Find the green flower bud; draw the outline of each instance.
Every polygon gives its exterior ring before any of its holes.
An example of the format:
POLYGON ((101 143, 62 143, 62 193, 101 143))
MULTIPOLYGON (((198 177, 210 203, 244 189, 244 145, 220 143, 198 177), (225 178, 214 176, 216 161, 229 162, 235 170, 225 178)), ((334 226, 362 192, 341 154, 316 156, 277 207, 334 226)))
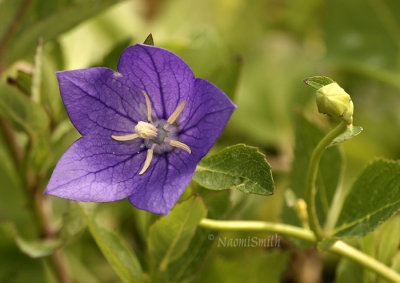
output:
POLYGON ((324 86, 317 90, 316 95, 316 101, 318 108, 319 112, 329 115, 336 118, 344 119, 348 124, 352 124, 352 119, 354 106, 353 105, 350 95, 342 88, 335 82, 324 86))

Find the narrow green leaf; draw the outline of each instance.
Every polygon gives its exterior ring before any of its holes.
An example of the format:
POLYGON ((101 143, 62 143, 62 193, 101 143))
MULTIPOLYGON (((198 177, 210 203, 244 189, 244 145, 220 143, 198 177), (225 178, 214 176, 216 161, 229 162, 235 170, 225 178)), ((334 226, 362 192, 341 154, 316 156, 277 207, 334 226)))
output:
POLYGON ((27 97, 12 87, 0 82, 0 114, 15 123, 21 128, 25 131, 30 134, 43 131, 46 129, 49 122, 46 112, 42 108, 42 107, 32 101, 27 97))
POLYGON ((210 235, 214 237, 219 234, 218 231, 212 231, 205 229, 198 228, 197 230, 184 254, 178 259, 168 265, 167 271, 163 274, 163 278, 165 278, 164 282, 184 282, 191 281, 190 279, 196 276, 199 270, 204 263, 207 255, 213 245, 213 241, 209 239, 210 235))
POLYGON ((124 283, 125 282, 143 282, 142 274, 142 270, 139 262, 135 255, 131 251, 131 250, 126 244, 120 236, 104 227, 99 225, 89 215, 83 205, 80 205, 80 211, 84 219, 88 226, 90 232, 98 246, 107 260, 124 283))
POLYGON ((44 240, 40 239, 30 240, 25 239, 19 235, 17 229, 13 223, 6 222, 4 223, 0 223, 0 227, 5 230, 1 231, 6 234, 9 238, 14 240, 20 251, 32 258, 38 258, 47 256, 51 254, 58 248, 61 246, 62 242, 60 239, 48 239, 44 240))
MULTIPOLYGON (((400 215, 395 215, 381 226, 373 232, 368 234, 359 240, 360 244, 360 248, 362 252, 376 259, 386 265, 391 267, 396 271, 396 258, 400 241, 400 215)), ((361 265, 347 259, 342 259, 339 265, 338 273, 337 277, 342 279, 334 282, 365 282, 388 283, 389 282, 361 265), (352 265, 348 263, 353 262, 352 265)))
POLYGON ((150 33, 147 37, 144 42, 144 44, 154 46, 154 42, 152 34, 150 33))
POLYGON ((64 67, 63 57, 61 45, 57 42, 53 42, 52 44, 48 44, 44 47, 43 52, 42 77, 44 80, 42 78, 41 100, 41 104, 46 108, 54 124, 58 124, 65 116, 64 106, 60 95, 55 95, 59 93, 59 90, 57 78, 54 74, 59 70, 62 70, 64 67))
POLYGON ((20 237, 16 237, 16 242, 21 251, 29 256, 33 258, 38 258, 47 256, 51 254, 58 248, 61 246, 62 242, 60 239, 43 240, 39 240, 29 241, 24 239, 20 237))
POLYGON ((41 91, 42 71, 43 49, 43 42, 42 38, 39 38, 35 56, 34 59, 34 70, 32 78, 31 91, 31 97, 34 102, 40 104, 41 98, 41 91))
POLYGON ((214 190, 237 189, 243 192, 264 195, 271 195, 274 191, 274 184, 270 166, 267 161, 264 155, 254 147, 247 146, 242 144, 238 144, 227 148, 212 156, 204 158, 198 165, 193 179, 203 187, 214 190))
POLYGON ((225 65, 220 66, 211 73, 212 74, 206 78, 217 86, 225 92, 232 101, 235 101, 235 95, 238 87, 243 66, 243 62, 242 57, 238 56, 231 58, 225 65))
POLYGON ((392 267, 395 271, 400 272, 400 251, 398 251, 394 257, 393 260, 392 267))
POLYGON ((365 274, 362 266, 354 261, 346 258, 342 258, 337 268, 336 274, 336 278, 335 283, 361 282, 365 282, 364 279, 365 274))
POLYGON ((134 212, 134 216, 135 228, 142 241, 145 242, 147 238, 149 230, 149 228, 157 219, 161 217, 160 215, 148 212, 143 210, 135 209, 134 212))
POLYGON ((336 82, 328 77, 320 76, 314 76, 312 77, 311 77, 304 79, 304 83, 318 90, 324 86, 336 82))
POLYGON ((363 130, 363 128, 359 126, 355 126, 351 125, 352 126, 348 127, 346 131, 334 139, 328 147, 331 147, 339 144, 360 134, 363 130))
MULTIPOLYGON (((207 256, 212 247, 216 237, 219 235, 219 231, 214 231, 206 229, 203 229, 199 227, 196 232, 184 254, 177 260, 169 264, 167 270, 163 275, 165 279, 164 282, 191 282, 193 278, 200 274, 201 268, 207 260, 207 256)), ((223 219, 230 208, 230 191, 225 191, 219 192, 201 189, 199 192, 206 205, 208 213, 206 217, 218 219, 223 219)))
POLYGON ((79 204, 73 201, 70 201, 69 206, 69 208, 67 212, 63 217, 63 224, 60 233, 60 237, 62 238, 64 242, 67 242, 71 240, 77 235, 84 231, 84 230, 87 226, 81 214, 79 204))
POLYGON ((22 93, 27 96, 30 96, 31 92, 32 78, 32 73, 29 73, 28 70, 24 70, 21 66, 17 66, 16 69, 16 73, 15 77, 11 76, 7 77, 7 84, 11 86, 15 87, 22 93))
POLYGON ((364 170, 353 185, 351 190, 347 196, 337 222, 336 227, 333 231, 332 238, 337 238, 360 237, 365 235, 376 228, 400 209, 400 162, 396 162, 382 159, 375 161, 364 170))
MULTIPOLYGON (((378 238, 378 234, 380 229, 377 229, 374 233, 370 233, 361 239, 359 239, 360 245, 360 250, 367 255, 368 255, 379 260, 376 256, 376 246, 375 244, 378 238)), ((376 282, 377 276, 377 274, 366 268, 363 267, 364 278, 364 282, 376 282)))
POLYGON ((150 254, 161 272, 167 269, 168 264, 176 260, 183 255, 195 233, 198 224, 202 218, 206 217, 207 211, 200 197, 195 196, 175 206, 168 216, 163 216, 150 227, 148 237, 148 245, 150 254))
POLYGON ((390 266, 395 255, 400 245, 400 215, 396 215, 390 219, 381 226, 379 230, 378 240, 376 241, 377 247, 377 253, 376 258, 383 263, 390 266))
POLYGON ((7 49, 8 51, 7 55, 3 59, 6 66, 18 59, 34 51, 32 47, 36 46, 37 41, 39 37, 42 37, 44 42, 54 39, 62 33, 67 31, 82 22, 121 1, 107 0, 99 0, 97 1, 88 1, 70 6, 55 13, 51 13, 46 17, 29 26, 22 32, 24 36, 14 37, 13 39, 9 44, 7 49))

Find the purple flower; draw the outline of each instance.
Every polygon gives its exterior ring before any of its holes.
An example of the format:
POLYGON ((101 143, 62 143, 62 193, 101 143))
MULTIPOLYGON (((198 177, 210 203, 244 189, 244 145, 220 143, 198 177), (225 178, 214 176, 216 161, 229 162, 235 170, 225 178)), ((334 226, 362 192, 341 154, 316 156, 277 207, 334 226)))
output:
POLYGON ((187 64, 170 51, 157 47, 139 44, 126 48, 121 56, 117 72, 107 68, 96 68, 57 72, 61 95, 71 121, 83 137, 75 141, 58 161, 44 194, 80 201, 97 202, 107 202, 121 200, 127 197, 135 207, 155 213, 167 214, 177 201, 192 178, 198 163, 218 138, 234 110, 235 106, 222 91, 206 80, 196 78, 187 64))

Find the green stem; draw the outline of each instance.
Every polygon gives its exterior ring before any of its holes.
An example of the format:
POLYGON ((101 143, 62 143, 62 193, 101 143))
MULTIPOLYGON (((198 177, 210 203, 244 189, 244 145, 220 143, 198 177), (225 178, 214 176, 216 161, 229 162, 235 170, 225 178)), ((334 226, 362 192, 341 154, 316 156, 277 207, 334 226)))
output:
MULTIPOLYGON (((276 232, 287 236, 291 236, 311 242, 317 242, 313 232, 307 229, 301 228, 295 226, 283 224, 258 221, 227 221, 207 219, 202 219, 199 225, 201 227, 215 230, 234 231, 253 231, 276 232)), ((400 282, 400 275, 394 270, 373 258, 354 248, 341 241, 337 241, 327 250, 329 251, 348 258, 351 259, 383 277, 384 278, 393 282, 400 282)))
POLYGON ((339 255, 341 255, 353 260, 375 272, 383 277, 388 280, 395 282, 400 282, 400 274, 395 271, 382 263, 358 250, 353 247, 348 245, 342 241, 338 241, 328 250, 339 255))
POLYGON ((237 231, 265 231, 274 232, 282 234, 289 236, 293 236, 297 238, 311 242, 315 242, 316 239, 312 231, 301 228, 295 226, 277 223, 256 221, 226 221, 207 219, 202 219, 199 225, 202 227, 212 229, 218 230, 237 231))
POLYGON ((310 228, 315 234, 318 240, 320 240, 324 237, 324 233, 319 223, 316 211, 315 202, 316 189, 315 185, 318 174, 319 164, 322 155, 326 148, 335 138, 346 130, 347 126, 346 122, 342 120, 342 122, 328 133, 319 143, 314 150, 312 154, 308 170, 306 181, 306 190, 305 195, 307 206, 307 210, 310 228))

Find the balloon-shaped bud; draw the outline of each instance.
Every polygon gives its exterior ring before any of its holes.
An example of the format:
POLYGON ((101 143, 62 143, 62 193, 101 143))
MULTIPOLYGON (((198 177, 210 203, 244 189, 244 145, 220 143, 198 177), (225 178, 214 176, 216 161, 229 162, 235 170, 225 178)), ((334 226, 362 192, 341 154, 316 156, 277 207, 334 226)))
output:
POLYGON ((352 124, 353 117, 353 112, 354 108, 353 103, 349 94, 335 82, 333 82, 322 87, 317 90, 316 95, 316 101, 318 108, 319 112, 329 115, 335 118, 339 118, 345 120, 348 124, 352 124))

